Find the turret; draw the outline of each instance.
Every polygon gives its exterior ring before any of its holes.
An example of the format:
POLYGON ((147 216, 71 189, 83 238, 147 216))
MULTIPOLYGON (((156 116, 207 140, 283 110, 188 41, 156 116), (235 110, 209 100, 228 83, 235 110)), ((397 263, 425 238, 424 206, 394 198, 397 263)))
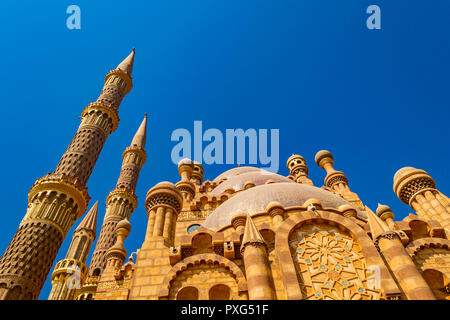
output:
POLYGON ((193 161, 189 159, 185 158, 180 161, 178 165, 178 172, 182 180, 176 183, 176 187, 180 190, 186 205, 190 203, 190 201, 194 198, 196 189, 194 183, 190 181, 193 175, 195 166, 193 161))
POLYGON ((0 287, 0 299, 37 299, 61 245, 73 223, 85 212, 90 198, 87 192, 86 185, 105 142, 109 135, 116 130, 119 122, 118 109, 123 97, 132 89, 132 80, 131 75, 134 57, 134 50, 118 67, 107 74, 102 92, 96 101, 89 104, 82 113, 80 126, 53 173, 38 179, 32 187, 28 195, 28 208, 16 234, 0 260, 0 283, 6 285, 0 287))
POLYGON ((312 181, 309 179, 308 174, 308 168, 305 160, 302 156, 293 154, 287 161, 287 167, 290 172, 290 174, 297 183, 301 183, 311 185, 313 185, 312 181))
POLYGON ((404 167, 396 172, 394 176, 394 182, 393 189, 401 201, 409 205, 419 216, 429 220, 436 220, 445 228, 447 237, 450 238, 450 202, 447 196, 446 196, 436 189, 436 184, 429 174, 423 170, 410 167, 404 167))
POLYGON ((193 171, 190 181, 195 184, 193 185, 199 186, 202 184, 203 180, 204 170, 202 165, 198 162, 194 161, 193 164, 193 171))
POLYGON ((87 274, 88 269, 85 263, 92 243, 95 238, 97 222, 98 200, 89 211, 85 217, 75 230, 73 236, 71 244, 65 258, 57 263, 51 278, 52 280, 52 289, 49 296, 49 300, 73 300, 77 289, 79 289, 84 281, 87 274))
POLYGON ((321 150, 316 154, 315 159, 318 166, 325 170, 327 174, 324 181, 326 186, 331 189, 337 194, 354 205, 360 210, 364 210, 364 206, 356 193, 352 192, 349 187, 348 180, 346 176, 343 172, 335 170, 333 166, 334 160, 332 155, 329 151, 325 150, 321 150))
POLYGON ((175 234, 175 225, 183 204, 183 198, 181 192, 176 186, 169 182, 160 182, 149 190, 146 197, 145 205, 148 215, 148 219, 149 219, 146 236, 146 240, 152 238, 159 237, 163 237, 168 245, 172 245, 175 234))

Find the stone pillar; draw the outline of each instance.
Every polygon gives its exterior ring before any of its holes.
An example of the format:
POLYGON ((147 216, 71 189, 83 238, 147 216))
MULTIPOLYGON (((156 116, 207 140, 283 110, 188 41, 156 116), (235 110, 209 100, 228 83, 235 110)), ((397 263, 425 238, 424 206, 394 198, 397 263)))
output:
POLYGON ((430 177, 428 173, 423 170, 410 167, 404 167, 396 172, 394 176, 394 191, 402 202, 409 204, 412 209, 416 212, 418 216, 422 217, 428 220, 435 220, 439 222, 445 230, 447 238, 450 238, 450 202, 448 198, 436 189, 436 182, 430 177))
POLYGON ((117 128, 119 122, 118 109, 123 97, 132 89, 131 73, 134 56, 134 50, 118 67, 107 74, 102 92, 96 102, 89 104, 82 113, 80 126, 53 173, 37 180, 28 194, 28 206, 26 214, 19 227, 17 232, 0 260, 0 298, 5 299, 37 299, 61 245, 68 231, 75 221, 85 212, 90 198, 87 192, 86 184, 90 176, 107 137, 117 128))
POLYGON ((254 300, 275 300, 276 297, 271 273, 268 256, 267 246, 253 222, 252 218, 248 216, 246 222, 244 233, 244 236, 240 250, 243 257, 248 287, 249 299, 254 300))

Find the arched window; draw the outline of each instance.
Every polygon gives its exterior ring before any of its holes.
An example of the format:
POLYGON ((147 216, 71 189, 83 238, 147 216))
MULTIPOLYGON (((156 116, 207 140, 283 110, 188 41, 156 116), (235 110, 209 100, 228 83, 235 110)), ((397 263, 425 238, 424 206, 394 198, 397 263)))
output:
POLYGON ((199 294, 198 289, 194 287, 190 286, 186 287, 184 287, 179 290, 176 296, 176 299, 179 300, 198 300, 199 294))
POLYGON ((209 290, 209 300, 230 300, 230 288, 226 285, 223 284, 219 284, 214 286, 209 290))
POLYGON ((193 224, 191 225, 187 228, 187 232, 190 233, 191 233, 199 228, 201 226, 198 224, 193 224))

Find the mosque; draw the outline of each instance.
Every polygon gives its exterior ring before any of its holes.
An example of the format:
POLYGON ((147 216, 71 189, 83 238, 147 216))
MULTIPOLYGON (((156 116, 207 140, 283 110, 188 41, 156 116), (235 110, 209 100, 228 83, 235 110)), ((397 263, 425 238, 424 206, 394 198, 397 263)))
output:
POLYGON ((116 186, 106 199, 106 209, 98 237, 97 232, 98 201, 88 208, 90 199, 86 185, 107 137, 117 129, 119 122, 118 112, 121 101, 132 88, 134 50, 126 59, 106 75, 104 87, 98 99, 87 106, 82 113, 80 126, 54 171, 36 180, 29 192, 27 209, 15 235, 0 260, 0 300, 37 299, 47 277, 51 275, 52 289, 48 299, 53 300, 290 300, 312 299, 335 300, 421 300, 450 299, 450 201, 437 187, 435 181, 424 170, 408 167, 400 168, 393 178, 393 188, 400 201, 409 205, 414 212, 397 222, 392 211, 386 204, 371 211, 351 188, 345 173, 335 169, 333 155, 325 149, 316 153, 315 162, 325 172, 324 185, 314 183, 308 176, 308 165, 301 155, 293 155, 287 159, 288 177, 254 167, 238 167, 224 172, 212 180, 205 180, 203 165, 184 158, 178 165, 179 181, 175 183, 164 181, 150 186, 144 202, 148 223, 142 246, 136 253, 127 252, 125 240, 132 230, 129 220, 138 205, 135 190, 141 168, 146 162, 146 136, 147 116, 145 116, 130 144, 123 152, 123 162, 116 186), (74 223, 78 222, 66 257, 51 268, 62 243, 74 223), (92 246, 92 260, 86 261, 92 246))

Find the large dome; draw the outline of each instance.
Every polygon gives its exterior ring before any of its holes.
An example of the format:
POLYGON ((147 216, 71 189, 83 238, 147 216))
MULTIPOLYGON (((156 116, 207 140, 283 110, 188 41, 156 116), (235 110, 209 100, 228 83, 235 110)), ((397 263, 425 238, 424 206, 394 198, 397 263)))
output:
POLYGON ((293 181, 283 176, 278 174, 272 173, 263 169, 251 167, 239 167, 227 171, 218 176, 215 180, 219 179, 219 181, 225 177, 227 177, 227 179, 217 186, 211 193, 211 195, 218 195, 230 188, 234 189, 235 192, 242 190, 247 182, 253 182, 256 186, 264 184, 268 181, 277 182, 294 183, 293 181), (235 170, 240 169, 242 170, 235 170))
POLYGON ((261 171, 262 169, 256 167, 252 167, 246 166, 244 167, 237 167, 226 171, 221 174, 214 179, 213 181, 218 182, 224 179, 224 178, 228 179, 231 177, 244 173, 252 171, 261 171))
MULTIPOLYGON (((338 196, 330 192, 323 189, 303 184, 293 183, 274 183, 270 184, 266 184, 254 187, 244 191, 234 196, 215 209, 207 218, 202 225, 207 228, 215 230, 231 223, 231 219, 234 214, 238 212, 244 212, 252 215, 256 213, 263 212, 270 202, 275 201, 281 203, 284 207, 301 206, 308 199, 314 198, 320 201, 323 207, 337 208, 342 205, 351 205, 350 203, 338 196)), ((364 214, 355 208, 359 217, 366 218, 364 214)))

